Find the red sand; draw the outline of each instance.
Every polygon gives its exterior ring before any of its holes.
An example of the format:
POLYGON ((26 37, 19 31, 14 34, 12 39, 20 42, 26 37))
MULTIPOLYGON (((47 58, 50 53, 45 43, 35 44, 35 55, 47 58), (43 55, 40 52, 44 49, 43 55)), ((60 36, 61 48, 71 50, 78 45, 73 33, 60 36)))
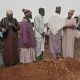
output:
POLYGON ((0 80, 80 80, 80 63, 73 59, 68 58, 64 60, 64 59, 55 60, 53 59, 52 58, 47 49, 44 55, 44 60, 42 61, 32 63, 28 64, 21 64, 11 67, 3 68, 5 67, 0 68, 0 80))
POLYGON ((69 58, 65 60, 46 60, 42 61, 29 64, 17 65, 13 67, 1 68, 0 71, 0 80, 80 80, 80 63, 79 63, 76 61, 72 59, 69 59, 69 58))

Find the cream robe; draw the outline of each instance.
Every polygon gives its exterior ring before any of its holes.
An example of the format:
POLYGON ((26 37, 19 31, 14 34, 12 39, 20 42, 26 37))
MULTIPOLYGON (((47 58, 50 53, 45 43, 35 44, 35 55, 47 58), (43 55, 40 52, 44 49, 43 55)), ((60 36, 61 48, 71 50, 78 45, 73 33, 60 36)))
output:
MULTIPOLYGON (((65 58, 69 57, 73 58, 74 56, 74 41, 75 37, 76 33, 75 35, 75 30, 74 29, 70 29, 68 28, 63 31, 64 35, 63 33, 63 39, 62 43, 63 47, 62 45, 63 57, 65 58)), ((66 25, 75 25, 76 27, 76 20, 73 18, 69 19, 71 20, 67 19, 66 20, 66 25)))

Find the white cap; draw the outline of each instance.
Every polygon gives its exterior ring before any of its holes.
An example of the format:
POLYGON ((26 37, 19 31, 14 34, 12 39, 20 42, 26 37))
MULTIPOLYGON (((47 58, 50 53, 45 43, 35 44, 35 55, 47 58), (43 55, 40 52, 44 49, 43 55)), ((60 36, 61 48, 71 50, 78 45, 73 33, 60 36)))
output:
POLYGON ((7 11, 6 9, 6 14, 13 14, 13 11, 9 9, 7 11))

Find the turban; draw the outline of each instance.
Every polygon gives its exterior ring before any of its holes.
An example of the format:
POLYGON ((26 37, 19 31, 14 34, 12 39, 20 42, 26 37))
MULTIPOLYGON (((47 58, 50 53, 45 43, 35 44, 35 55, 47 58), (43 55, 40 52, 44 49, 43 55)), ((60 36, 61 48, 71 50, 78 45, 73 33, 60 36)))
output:
POLYGON ((13 14, 13 11, 9 9, 7 11, 6 9, 6 14, 13 14))

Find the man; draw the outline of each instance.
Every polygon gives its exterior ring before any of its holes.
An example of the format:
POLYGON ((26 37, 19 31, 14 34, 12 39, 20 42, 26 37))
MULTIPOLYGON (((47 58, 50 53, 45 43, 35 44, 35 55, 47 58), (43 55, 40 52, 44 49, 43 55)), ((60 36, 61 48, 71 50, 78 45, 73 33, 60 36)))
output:
POLYGON ((39 15, 34 18, 34 28, 36 40, 36 56, 37 60, 39 60, 43 58, 44 44, 44 22, 43 18, 45 14, 45 12, 44 8, 39 8, 39 15))
POLYGON ((57 6, 55 12, 56 13, 52 16, 51 17, 48 24, 49 30, 49 44, 50 52, 53 56, 55 58, 59 58, 61 54, 61 37, 62 29, 65 25, 65 19, 60 15, 61 11, 61 7, 59 6, 57 6))
POLYGON ((71 57, 69 58, 74 58, 74 42, 75 38, 76 34, 75 36, 76 32, 75 34, 76 24, 76 20, 77 19, 73 18, 74 12, 74 10, 70 10, 68 13, 68 17, 66 19, 66 26, 62 29, 64 29, 63 32, 64 32, 63 37, 63 42, 62 40, 63 47, 62 45, 63 49, 62 47, 63 52, 63 56, 64 58, 71 57))
POLYGON ((31 18, 32 20, 32 12, 30 10, 26 9, 22 9, 23 12, 25 16, 22 21, 20 25, 20 34, 19 38, 20 44, 20 63, 30 63, 34 61, 35 61, 35 37, 32 24, 30 20, 31 18))
POLYGON ((16 19, 14 18, 13 17, 13 11, 11 10, 7 10, 6 13, 6 17, 1 20, 1 24, 0 27, 2 27, 2 29, 4 40, 4 61, 6 66, 8 66, 16 64, 19 62, 19 56, 18 51, 17 38, 17 32, 19 29, 18 23, 16 19))

